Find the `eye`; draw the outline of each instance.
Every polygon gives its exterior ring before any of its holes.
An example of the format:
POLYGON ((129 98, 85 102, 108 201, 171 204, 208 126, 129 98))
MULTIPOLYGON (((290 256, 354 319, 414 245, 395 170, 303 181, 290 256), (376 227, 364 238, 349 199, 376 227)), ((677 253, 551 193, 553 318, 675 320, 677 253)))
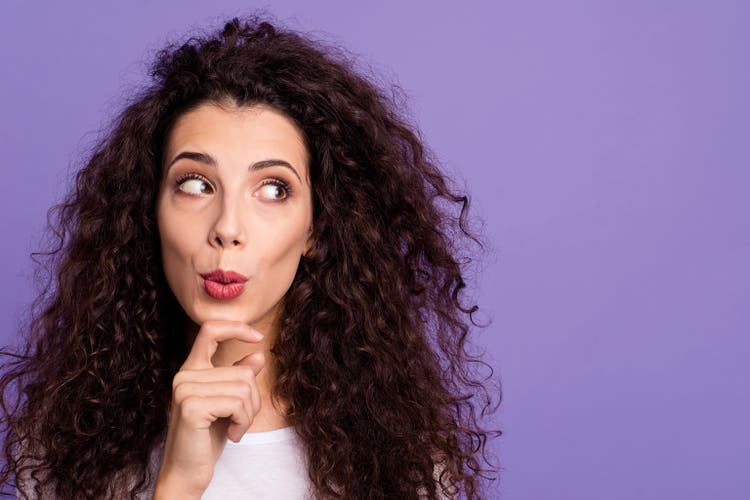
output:
POLYGON ((291 194, 291 188, 287 183, 278 179, 270 179, 263 182, 259 191, 269 200, 282 202, 289 198, 291 194))
POLYGON ((190 194, 203 194, 205 191, 201 187, 201 185, 209 186, 209 189, 211 189, 206 179, 201 176, 197 174, 192 173, 188 173, 179 178, 175 183, 178 189, 179 189, 190 194), (183 184, 194 190, 194 191, 182 189, 183 184))

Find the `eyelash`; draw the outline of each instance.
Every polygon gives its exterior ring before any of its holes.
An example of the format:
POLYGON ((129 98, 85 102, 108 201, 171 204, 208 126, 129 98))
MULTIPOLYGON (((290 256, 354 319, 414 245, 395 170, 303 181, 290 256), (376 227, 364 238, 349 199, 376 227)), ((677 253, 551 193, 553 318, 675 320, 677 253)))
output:
MULTIPOLYGON (((286 192, 286 196, 280 200, 274 200, 277 202, 286 202, 292 195, 293 191, 290 185, 281 179, 274 178, 265 180, 260 185, 273 185, 281 187, 286 192)), ((194 179, 202 181, 210 185, 210 184, 206 178, 196 173, 188 173, 179 177, 175 182, 175 190, 179 190, 179 186, 188 180, 194 179)))

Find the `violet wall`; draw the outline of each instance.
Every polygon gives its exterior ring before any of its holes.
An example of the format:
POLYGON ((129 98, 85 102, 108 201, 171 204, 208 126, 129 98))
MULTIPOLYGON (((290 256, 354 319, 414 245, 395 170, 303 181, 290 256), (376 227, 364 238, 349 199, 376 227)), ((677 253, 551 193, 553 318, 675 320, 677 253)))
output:
POLYGON ((0 5, 0 150, 3 157, 1 274, 0 343, 14 343, 16 324, 33 291, 30 253, 37 249, 46 221, 46 211, 71 185, 72 167, 120 103, 121 93, 144 80, 150 52, 189 29, 264 7, 289 26, 312 32, 351 49, 388 81, 403 86, 428 144, 471 192, 475 213, 483 218, 495 251, 478 277, 477 302, 493 324, 476 338, 504 383, 504 398, 497 422, 506 433, 491 446, 504 465, 497 499, 750 499, 750 397, 748 392, 750 335, 750 4, 738 1, 534 1, 398 2, 216 1, 40 2, 4 0, 0 5))

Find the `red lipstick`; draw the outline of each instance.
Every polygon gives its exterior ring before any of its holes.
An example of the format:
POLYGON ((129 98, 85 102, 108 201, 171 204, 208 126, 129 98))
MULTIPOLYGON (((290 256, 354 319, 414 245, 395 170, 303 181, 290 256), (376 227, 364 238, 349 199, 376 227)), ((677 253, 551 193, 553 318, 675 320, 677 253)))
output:
POLYGON ((218 269, 207 273, 200 274, 204 280, 204 288, 207 294, 213 298, 222 300, 226 300, 234 298, 240 295, 244 289, 244 284, 248 278, 237 272, 218 269))

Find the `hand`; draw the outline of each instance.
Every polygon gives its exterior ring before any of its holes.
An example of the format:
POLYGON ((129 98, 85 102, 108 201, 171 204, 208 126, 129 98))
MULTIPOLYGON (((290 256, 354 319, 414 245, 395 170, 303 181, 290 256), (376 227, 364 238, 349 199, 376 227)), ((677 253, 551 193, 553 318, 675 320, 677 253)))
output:
POLYGON ((198 499, 208 486, 212 477, 216 461, 225 447, 227 438, 239 442, 260 409, 261 403, 256 378, 266 362, 262 352, 253 353, 227 367, 214 367, 211 361, 220 341, 235 339, 248 342, 259 342, 263 335, 245 323, 225 320, 208 320, 201 325, 190 353, 173 380, 173 387, 170 420, 156 488, 161 491, 179 492, 182 497, 194 496, 198 499))

